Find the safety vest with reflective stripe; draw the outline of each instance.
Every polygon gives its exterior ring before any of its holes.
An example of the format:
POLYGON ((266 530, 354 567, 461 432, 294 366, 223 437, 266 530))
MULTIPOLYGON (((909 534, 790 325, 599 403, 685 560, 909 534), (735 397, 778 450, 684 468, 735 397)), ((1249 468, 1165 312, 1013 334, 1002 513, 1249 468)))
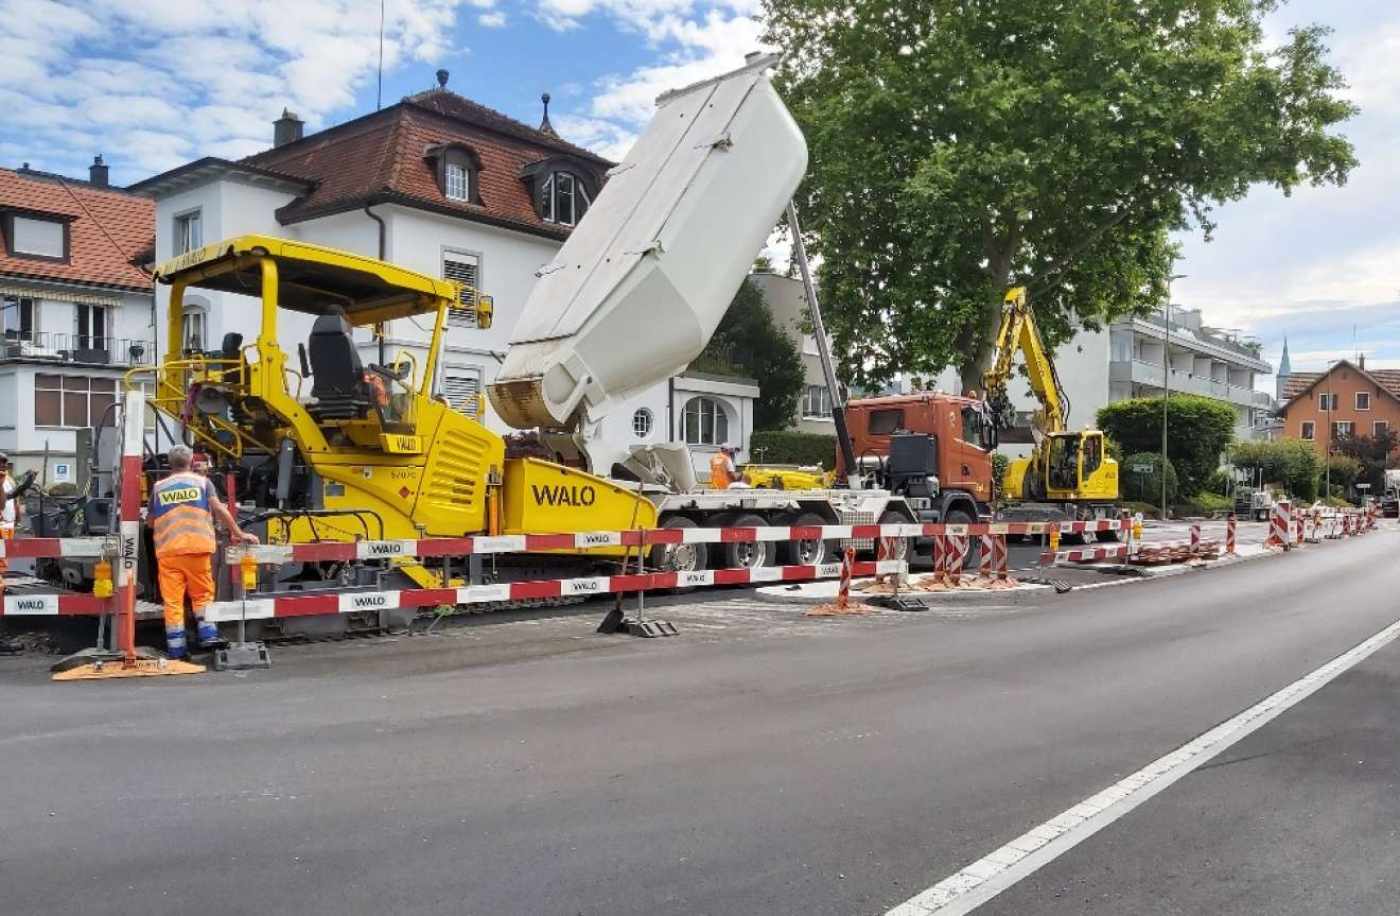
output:
POLYGON ((152 491, 149 506, 148 519, 154 531, 156 557, 197 554, 212 554, 216 549, 215 535, 211 509, 211 485, 205 477, 189 472, 174 473, 156 484, 152 491))

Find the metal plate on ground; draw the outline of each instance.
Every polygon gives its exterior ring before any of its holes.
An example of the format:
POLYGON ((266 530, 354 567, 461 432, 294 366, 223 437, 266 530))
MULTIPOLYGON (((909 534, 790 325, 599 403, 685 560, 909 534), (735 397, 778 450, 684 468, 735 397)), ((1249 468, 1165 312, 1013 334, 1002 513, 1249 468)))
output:
POLYGON ((257 642, 233 642, 224 647, 216 649, 214 653, 214 668, 219 671, 230 670, 246 670, 271 667, 270 655, 266 646, 257 642))

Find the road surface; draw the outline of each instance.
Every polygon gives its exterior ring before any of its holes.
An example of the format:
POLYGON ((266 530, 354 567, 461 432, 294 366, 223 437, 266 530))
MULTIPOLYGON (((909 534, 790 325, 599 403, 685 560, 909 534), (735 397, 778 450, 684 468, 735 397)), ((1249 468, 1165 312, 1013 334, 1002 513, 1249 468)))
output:
MULTIPOLYGON (((278 648, 274 670, 144 682, 50 685, 37 658, 0 659, 0 693, 6 705, 0 741, 0 879, 6 914, 92 913, 505 914, 881 914, 1400 620, 1395 529, 1213 570, 1055 595, 1044 591, 920 614, 829 620, 733 598, 670 606, 683 636, 651 641, 592 635, 593 617, 569 614, 487 623, 435 638, 278 648)), ((1391 896, 1363 888, 1395 885, 1393 686, 1398 650, 1388 649, 990 902, 986 912, 1392 912, 1391 896)))

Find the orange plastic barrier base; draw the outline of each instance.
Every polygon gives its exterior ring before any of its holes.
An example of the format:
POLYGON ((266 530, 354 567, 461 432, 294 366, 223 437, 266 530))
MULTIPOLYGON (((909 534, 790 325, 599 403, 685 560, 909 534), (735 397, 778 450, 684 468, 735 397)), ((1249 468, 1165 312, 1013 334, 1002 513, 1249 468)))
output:
POLYGON ((67 657, 52 668, 52 681, 100 680, 142 677, 157 677, 206 673, 206 668, 202 665, 181 660, 169 659, 153 650, 139 648, 134 658, 128 660, 116 653, 101 653, 90 650, 67 657))

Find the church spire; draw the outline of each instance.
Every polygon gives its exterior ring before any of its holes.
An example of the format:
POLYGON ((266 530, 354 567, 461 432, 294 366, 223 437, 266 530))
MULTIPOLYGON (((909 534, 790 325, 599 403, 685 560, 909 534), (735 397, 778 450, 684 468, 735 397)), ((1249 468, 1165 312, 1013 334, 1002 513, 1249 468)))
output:
POLYGON ((1280 361, 1276 373, 1276 400, 1282 403, 1284 390, 1291 372, 1291 366, 1287 339, 1285 335, 1280 361))

